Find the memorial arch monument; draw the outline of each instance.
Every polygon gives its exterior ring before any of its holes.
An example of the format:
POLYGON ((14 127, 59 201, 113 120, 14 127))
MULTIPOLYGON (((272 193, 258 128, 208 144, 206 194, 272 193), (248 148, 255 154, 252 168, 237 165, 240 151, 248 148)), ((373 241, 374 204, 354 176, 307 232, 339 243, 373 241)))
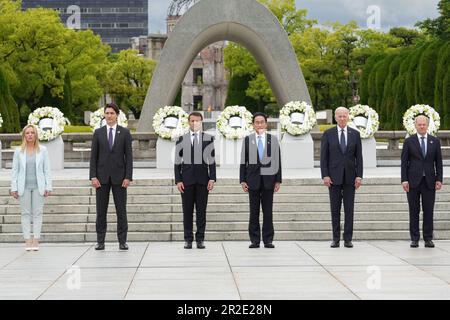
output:
MULTIPOLYGON (((301 70, 298 61, 287 34, 279 22, 269 9, 255 0, 200 0, 187 11, 178 22, 166 42, 146 96, 137 130, 139 132, 153 132, 152 119, 157 109, 173 103, 186 73, 194 58, 203 48, 212 43, 224 40, 236 42, 247 48, 257 61, 265 75, 280 106, 290 101, 301 100, 311 103, 311 99, 301 70)), ((311 159, 306 167, 313 167, 313 153, 311 159)))

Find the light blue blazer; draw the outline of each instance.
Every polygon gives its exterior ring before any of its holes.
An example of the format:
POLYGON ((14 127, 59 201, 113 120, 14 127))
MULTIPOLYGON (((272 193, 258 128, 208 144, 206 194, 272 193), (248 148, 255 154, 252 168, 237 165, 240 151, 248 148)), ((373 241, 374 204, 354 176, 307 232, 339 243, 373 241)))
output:
MULTIPOLYGON (((41 196, 44 196, 45 191, 52 191, 52 185, 50 171, 50 165, 48 153, 46 146, 40 146, 40 151, 36 153, 36 171, 37 179, 38 191, 41 196)), ((20 148, 15 150, 13 161, 12 171, 11 188, 11 192, 18 192, 19 196, 23 195, 25 190, 26 170, 26 151, 22 152, 20 148)))

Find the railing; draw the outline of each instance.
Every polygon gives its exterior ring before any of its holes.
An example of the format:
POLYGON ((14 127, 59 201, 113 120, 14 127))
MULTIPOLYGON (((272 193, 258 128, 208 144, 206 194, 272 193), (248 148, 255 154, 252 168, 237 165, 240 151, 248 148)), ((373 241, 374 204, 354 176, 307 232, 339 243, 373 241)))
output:
MULTIPOLYGON (((65 162, 88 162, 90 158, 90 151, 92 139, 92 133, 64 133, 62 136, 64 142, 65 158, 65 162)), ((406 135, 406 131, 381 131, 376 133, 375 137, 377 141, 377 160, 399 160, 400 158, 402 143, 406 135)), ((148 161, 155 160, 156 154, 155 150, 157 138, 156 133, 132 133, 133 145, 133 156, 135 161, 148 161)), ((0 140, 2 147, 2 168, 6 167, 10 167, 15 146, 21 143, 21 134, 0 134, 0 140)), ((441 131, 437 134, 442 146, 443 159, 450 160, 450 131, 441 131)), ((320 141, 322 136, 322 132, 311 132, 314 143, 315 155, 315 161, 319 160, 320 154, 320 141)), ((271 127, 276 130, 277 126, 272 122, 271 127)))

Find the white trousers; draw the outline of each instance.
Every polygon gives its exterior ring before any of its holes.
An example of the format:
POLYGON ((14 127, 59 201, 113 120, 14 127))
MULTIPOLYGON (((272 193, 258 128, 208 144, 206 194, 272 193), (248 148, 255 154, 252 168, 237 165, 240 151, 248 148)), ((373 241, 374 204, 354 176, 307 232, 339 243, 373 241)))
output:
POLYGON ((33 226, 33 235, 35 239, 40 239, 42 226, 43 216, 44 197, 39 194, 38 189, 25 189, 24 194, 19 197, 21 212, 21 222, 24 239, 29 240, 31 237, 31 223, 33 226))

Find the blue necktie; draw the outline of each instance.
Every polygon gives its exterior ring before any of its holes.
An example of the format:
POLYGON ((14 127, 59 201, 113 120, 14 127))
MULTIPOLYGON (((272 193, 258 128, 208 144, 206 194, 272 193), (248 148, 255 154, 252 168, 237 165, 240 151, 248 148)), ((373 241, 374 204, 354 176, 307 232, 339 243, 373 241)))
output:
POLYGON ((345 140, 344 129, 341 129, 340 143, 340 147, 343 154, 344 153, 346 152, 346 144, 345 140))
POLYGON ((258 150, 259 158, 262 159, 264 154, 264 148, 261 137, 262 136, 258 136, 258 150))
POLYGON ((111 126, 109 133, 109 147, 110 151, 112 151, 113 143, 113 129, 111 126))
POLYGON ((426 152, 425 143, 424 141, 425 137, 423 136, 421 136, 421 148, 424 159, 426 156, 426 152))

